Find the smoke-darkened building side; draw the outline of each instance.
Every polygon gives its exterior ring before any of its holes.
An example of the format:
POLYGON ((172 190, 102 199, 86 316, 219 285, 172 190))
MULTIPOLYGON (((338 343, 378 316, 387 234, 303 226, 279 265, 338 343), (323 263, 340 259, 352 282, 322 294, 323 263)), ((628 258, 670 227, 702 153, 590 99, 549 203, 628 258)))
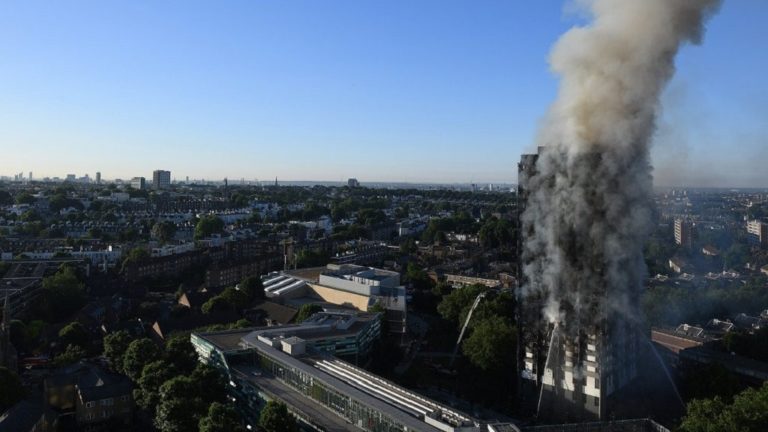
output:
MULTIPOLYGON (((605 260, 600 249, 589 236, 581 235, 566 217, 562 219, 552 232, 563 253, 563 276, 532 281, 523 271, 520 275, 524 289, 520 291, 520 352, 521 394, 523 406, 536 413, 541 422, 579 421, 611 418, 612 404, 620 402, 613 395, 637 376, 637 331, 634 327, 637 298, 623 298, 623 309, 614 307, 608 297, 621 293, 622 297, 632 292, 624 287, 612 288, 603 268, 605 260), (553 292, 570 291, 581 293, 574 296, 558 296, 558 310, 547 311, 553 292), (541 281, 547 281, 561 286, 549 286, 541 281)), ((546 150, 539 147, 539 154, 524 154, 519 165, 518 193, 520 214, 525 214, 530 194, 545 191, 554 178, 543 178, 536 166, 546 150)), ((520 218, 520 230, 523 243, 537 237, 536 230, 552 229, 551 224, 537 225, 537 221, 520 218)), ((543 258, 532 253, 529 246, 521 256, 520 268, 530 268, 533 262, 543 258)), ((601 157, 597 154, 584 155, 579 163, 588 166, 599 166, 601 157)), ((602 197, 594 196, 587 204, 597 209, 603 206, 602 197)), ((606 216, 597 211, 591 217, 598 219, 606 216)), ((607 222, 595 219, 595 227, 607 222)))

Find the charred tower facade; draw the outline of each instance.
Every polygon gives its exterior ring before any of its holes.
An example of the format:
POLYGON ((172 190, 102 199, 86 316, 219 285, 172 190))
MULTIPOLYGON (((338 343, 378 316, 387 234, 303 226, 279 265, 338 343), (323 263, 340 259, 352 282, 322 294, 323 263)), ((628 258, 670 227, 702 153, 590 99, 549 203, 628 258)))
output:
MULTIPOLYGON (((611 289, 603 267, 605 260, 596 244, 566 217, 560 220, 549 235, 562 251, 562 268, 570 269, 562 275, 533 279, 521 270, 519 275, 526 288, 520 291, 520 369, 523 404, 542 421, 577 421, 609 418, 614 412, 611 404, 620 402, 615 394, 637 376, 638 335, 635 323, 637 299, 624 298, 621 305, 612 305, 608 297, 631 292, 623 288, 611 289), (578 293, 572 296, 557 294, 563 292, 578 293), (557 296, 557 304, 552 303, 553 296, 557 296)), ((518 167, 518 203, 521 216, 525 215, 531 194, 548 188, 547 184, 558 180, 540 172, 536 166, 548 150, 540 146, 538 154, 524 154, 518 167)), ((551 224, 538 227, 535 219, 520 217, 521 242, 535 241, 542 233, 537 230, 554 228, 551 224)), ((535 267, 534 261, 541 258, 529 246, 522 256, 519 269, 535 267)), ((598 154, 584 155, 579 164, 598 166, 602 157, 598 154)), ((595 202, 586 204, 599 208, 603 204, 595 202)), ((606 221, 595 220, 594 225, 600 225, 606 221)), ((592 217, 599 217, 599 212, 593 212, 592 217)))

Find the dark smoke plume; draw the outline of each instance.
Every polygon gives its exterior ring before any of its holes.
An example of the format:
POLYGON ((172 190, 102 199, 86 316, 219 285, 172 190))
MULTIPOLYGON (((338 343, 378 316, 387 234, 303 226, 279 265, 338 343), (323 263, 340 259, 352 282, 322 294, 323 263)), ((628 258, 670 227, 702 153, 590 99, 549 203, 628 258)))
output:
POLYGON ((719 8, 720 0, 592 0, 585 3, 594 20, 588 26, 574 28, 561 37, 552 51, 550 61, 552 69, 561 79, 558 98, 551 107, 541 132, 539 143, 543 148, 536 166, 537 173, 530 178, 520 180, 530 193, 522 220, 525 237, 523 257, 526 285, 524 295, 541 300, 543 314, 550 323, 561 323, 571 333, 599 326, 598 317, 617 312, 629 318, 637 318, 637 300, 646 271, 641 250, 650 228, 649 206, 652 184, 649 150, 661 91, 674 73, 674 59, 681 45, 701 42, 706 19, 719 8))

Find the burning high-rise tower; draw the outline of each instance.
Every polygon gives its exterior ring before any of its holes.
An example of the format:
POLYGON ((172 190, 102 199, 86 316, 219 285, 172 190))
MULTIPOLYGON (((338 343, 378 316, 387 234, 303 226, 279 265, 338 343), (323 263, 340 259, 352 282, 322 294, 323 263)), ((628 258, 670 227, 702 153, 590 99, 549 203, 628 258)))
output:
POLYGON ((589 26, 572 29, 556 44, 550 59, 553 70, 561 76, 560 94, 550 110, 541 133, 538 155, 524 155, 519 166, 519 186, 522 243, 520 309, 521 372, 527 405, 537 409, 540 417, 556 420, 606 418, 613 414, 611 403, 617 393, 637 376, 638 328, 638 298, 646 271, 641 250, 650 228, 651 171, 649 149, 660 92, 674 72, 674 58, 681 44, 700 41, 705 18, 718 7, 719 0, 592 0, 587 3, 595 20, 589 26))

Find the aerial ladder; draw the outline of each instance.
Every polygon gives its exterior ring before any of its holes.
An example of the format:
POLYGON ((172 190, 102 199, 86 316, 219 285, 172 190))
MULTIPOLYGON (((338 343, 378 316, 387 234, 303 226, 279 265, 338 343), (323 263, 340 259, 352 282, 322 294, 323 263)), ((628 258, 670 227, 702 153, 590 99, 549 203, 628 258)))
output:
POLYGON ((481 292, 475 299, 468 313, 465 321, 462 328, 452 355, 450 360, 449 367, 452 369, 462 340, 471 318, 474 311, 485 296, 487 292, 481 292))

